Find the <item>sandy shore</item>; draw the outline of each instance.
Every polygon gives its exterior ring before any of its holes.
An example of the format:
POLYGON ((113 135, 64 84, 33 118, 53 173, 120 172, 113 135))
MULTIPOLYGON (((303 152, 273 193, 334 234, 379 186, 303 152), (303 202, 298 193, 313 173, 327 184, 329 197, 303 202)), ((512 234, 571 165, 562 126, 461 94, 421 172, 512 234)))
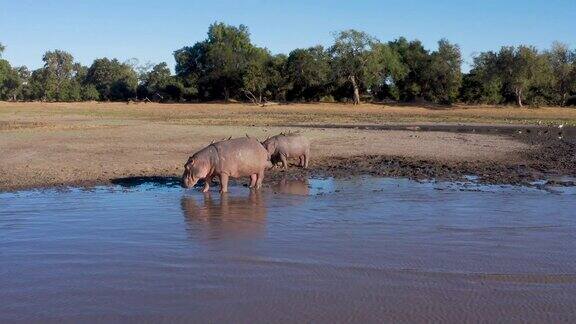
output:
POLYGON ((467 174, 476 174, 484 181, 500 183, 526 183, 545 176, 575 175, 574 146, 569 133, 559 135, 553 127, 524 127, 523 124, 539 124, 569 123, 576 118, 576 112, 570 109, 534 110, 531 115, 520 109, 514 116, 504 108, 459 108, 441 110, 413 107, 389 107, 366 105, 356 108, 340 105, 294 105, 259 108, 245 105, 169 105, 0 103, 0 191, 42 187, 115 183, 145 177, 178 177, 188 156, 214 139, 250 135, 261 139, 283 131, 300 131, 310 138, 312 145, 312 161, 310 170, 293 169, 289 172, 269 171, 269 179, 287 176, 342 176, 364 174, 418 178, 458 179, 467 174), (515 126, 479 126, 490 122, 507 123, 515 126), (474 125, 467 128, 458 125, 474 125))

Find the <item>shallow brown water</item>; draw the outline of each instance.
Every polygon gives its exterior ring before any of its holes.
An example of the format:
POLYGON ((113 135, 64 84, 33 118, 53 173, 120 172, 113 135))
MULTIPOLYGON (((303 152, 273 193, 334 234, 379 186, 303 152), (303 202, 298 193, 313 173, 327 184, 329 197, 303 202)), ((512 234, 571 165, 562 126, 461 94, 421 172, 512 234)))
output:
POLYGON ((359 178, 348 180, 315 180, 308 182, 285 182, 252 194, 246 187, 236 187, 224 198, 214 192, 209 195, 168 185, 142 185, 126 188, 99 188, 94 190, 38 191, 0 194, 0 322, 132 322, 151 321, 252 323, 257 322, 380 322, 469 321, 544 322, 576 321, 576 194, 568 188, 562 193, 523 188, 439 183, 423 183, 393 179, 359 178))

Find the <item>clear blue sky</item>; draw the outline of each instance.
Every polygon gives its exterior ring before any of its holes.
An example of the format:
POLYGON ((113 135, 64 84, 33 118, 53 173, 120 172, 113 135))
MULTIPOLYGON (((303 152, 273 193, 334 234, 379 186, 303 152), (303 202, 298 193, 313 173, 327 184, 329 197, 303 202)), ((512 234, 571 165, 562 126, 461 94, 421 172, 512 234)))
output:
POLYGON ((41 56, 46 50, 61 49, 71 52, 78 62, 88 65, 97 57, 114 57, 125 60, 136 56, 141 62, 150 61, 156 63, 166 60, 173 69, 172 51, 204 39, 210 22, 221 21, 232 25, 243 24, 249 26, 254 44, 268 48, 274 53, 288 53, 291 49, 319 44, 329 45, 332 38, 331 32, 351 28, 365 31, 384 41, 402 36, 421 40, 428 49, 435 49, 438 39, 445 38, 460 45, 466 62, 470 62, 474 52, 497 49, 503 45, 531 44, 543 49, 557 40, 576 48, 576 0, 357 0, 339 1, 289 0, 285 1, 255 0, 162 1, 128 0, 33 0, 0 0, 0 42, 8 47, 4 55, 14 66, 25 65, 33 69, 41 66, 41 56))

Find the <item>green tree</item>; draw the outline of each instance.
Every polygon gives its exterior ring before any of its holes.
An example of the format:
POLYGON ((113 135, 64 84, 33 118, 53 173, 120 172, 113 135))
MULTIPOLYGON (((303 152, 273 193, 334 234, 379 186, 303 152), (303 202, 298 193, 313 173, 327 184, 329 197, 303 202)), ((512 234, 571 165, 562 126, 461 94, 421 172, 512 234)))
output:
POLYGON ((0 100, 14 99, 14 92, 21 86, 21 81, 18 74, 16 70, 12 68, 7 60, 0 59, 0 100))
POLYGON ((399 93, 397 83, 405 77, 408 71, 407 67, 404 65, 398 52, 388 44, 379 43, 375 47, 375 49, 379 64, 382 70, 381 78, 375 88, 376 92, 380 92, 379 96, 382 98, 388 97, 395 100, 399 100, 399 93))
POLYGON ((146 88, 146 92, 152 95, 157 94, 161 94, 171 81, 171 73, 166 63, 164 62, 154 66, 150 72, 146 76, 144 80, 144 84, 146 88))
POLYGON ((353 104, 360 104, 360 91, 363 89, 369 89, 385 79, 386 67, 382 65, 380 53, 376 48, 379 43, 376 39, 366 33, 354 30, 346 30, 336 34, 334 43, 329 50, 332 60, 332 68, 337 81, 341 83, 349 82, 352 89, 353 104))
POLYGON ((517 105, 521 108, 527 91, 532 87, 536 87, 546 82, 550 75, 546 69, 548 67, 544 59, 534 47, 521 45, 516 48, 512 47, 503 47, 498 54, 497 69, 497 76, 499 77, 507 92, 513 94, 517 105))
POLYGON ((462 94, 469 100, 474 92, 482 101, 492 103, 501 103, 513 100, 518 106, 522 107, 526 98, 532 104, 546 103, 550 100, 549 90, 553 80, 553 73, 547 57, 538 52, 534 47, 526 46, 502 47, 499 52, 488 52, 482 53, 474 59, 474 67, 466 78, 465 90, 462 94), (471 91, 473 86, 479 87, 479 90, 471 91))
POLYGON ((555 42, 550 50, 546 53, 552 70, 553 78, 552 85, 553 91, 556 96, 555 104, 564 105, 569 95, 576 90, 576 51, 571 51, 566 44, 555 42))
POLYGON ((402 37, 387 44, 399 55, 405 70, 404 77, 397 80, 395 84, 398 91, 400 100, 405 101, 410 101, 427 97, 432 86, 430 83, 431 79, 430 77, 431 59, 430 53, 425 49, 420 41, 416 40, 408 42, 405 38, 402 37))
POLYGON ((140 90, 143 96, 156 100, 167 101, 180 101, 184 91, 184 86, 176 76, 172 76, 167 64, 164 62, 154 66, 151 71, 146 74, 140 90))
POLYGON ((465 102, 472 103, 479 103, 496 104, 501 103, 504 99, 502 92, 503 85, 498 73, 498 54, 494 52, 490 51, 481 53, 474 58, 473 67, 469 73, 464 76, 461 92, 461 97, 465 102))
POLYGON ((205 84, 200 84, 200 77, 205 75, 206 67, 206 42, 199 42, 191 47, 187 46, 175 51, 174 56, 176 62, 175 73, 176 71, 176 76, 183 89, 182 97, 186 99, 191 99, 198 95, 201 99, 208 98, 208 92, 204 85, 205 84))
POLYGON ((44 65, 43 67, 33 72, 30 82, 33 96, 38 99, 53 101, 77 101, 81 99, 80 92, 80 81, 76 76, 82 66, 74 63, 73 56, 69 53, 61 50, 47 51, 43 57, 44 65))
POLYGON ((266 69, 268 76, 268 84, 266 92, 270 99, 277 101, 286 101, 286 93, 288 89, 287 81, 284 76, 287 56, 283 54, 278 54, 270 57, 270 58, 267 62, 266 69))
POLYGON ((128 100, 135 97, 138 83, 138 75, 130 65, 120 62, 116 59, 101 58, 94 61, 92 65, 88 68, 86 76, 86 82, 93 85, 97 90, 101 100, 128 100))
POLYGON ((84 84, 81 89, 81 96, 83 101, 96 101, 100 100, 100 94, 97 89, 95 85, 91 84, 84 84))
POLYGON ((176 63, 175 71, 177 76, 184 78, 199 79, 201 75, 205 74, 207 69, 206 57, 207 53, 207 45, 206 40, 202 42, 198 42, 193 46, 187 46, 175 51, 174 56, 176 63))
POLYGON ((270 55, 267 50, 258 48, 251 44, 248 28, 243 25, 237 27, 227 25, 223 23, 214 23, 209 27, 207 39, 190 47, 185 47, 174 52, 176 63, 176 74, 181 79, 184 86, 192 87, 196 84, 201 99, 223 99, 227 101, 231 98, 250 92, 255 98, 263 94, 269 85, 269 78, 264 71, 269 67, 270 55))
POLYGON ((281 100, 285 97, 284 93, 286 88, 282 75, 287 56, 281 55, 272 56, 268 50, 263 48, 253 47, 251 53, 249 54, 248 61, 245 72, 243 73, 242 86, 241 90, 250 101, 256 104, 263 104, 270 99, 277 100, 281 100))
POLYGON ((31 73, 26 66, 15 67, 13 71, 16 71, 18 79, 17 83, 17 87, 15 88, 11 94, 13 100, 31 100, 30 86, 28 85, 31 73))
POLYGON ((430 88, 430 93, 425 93, 429 100, 437 103, 450 104, 457 100, 462 82, 461 66, 462 62, 460 50, 458 46, 450 43, 445 39, 438 41, 438 51, 431 53, 431 59, 430 68, 428 72, 430 88))
POLYGON ((206 72, 204 76, 216 91, 221 91, 225 100, 228 101, 231 96, 231 91, 242 88, 244 74, 248 68, 254 48, 250 41, 250 36, 247 26, 241 25, 238 27, 226 25, 223 23, 215 23, 210 26, 206 43, 206 72))
POLYGON ((268 63, 271 59, 271 55, 267 50, 259 48, 253 48, 247 60, 246 68, 242 76, 242 85, 241 90, 249 100, 256 104, 262 104, 265 100, 264 96, 270 80, 268 73, 268 63))
POLYGON ((74 68, 75 74, 74 79, 75 89, 74 94, 80 98, 77 100, 88 101, 92 101, 99 100, 100 96, 95 86, 87 82, 88 67, 82 65, 78 63, 74 63, 74 68))
POLYGON ((474 69, 463 76, 462 85, 459 96, 462 101, 475 104, 497 104, 502 102, 501 87, 502 89, 501 83, 497 79, 485 81, 478 69, 474 69))
POLYGON ((330 81, 330 73, 331 73, 329 53, 321 46, 316 46, 305 49, 298 49, 291 51, 286 61, 285 74, 289 87, 289 98, 293 100, 319 100, 321 96, 326 94, 328 85, 330 81))

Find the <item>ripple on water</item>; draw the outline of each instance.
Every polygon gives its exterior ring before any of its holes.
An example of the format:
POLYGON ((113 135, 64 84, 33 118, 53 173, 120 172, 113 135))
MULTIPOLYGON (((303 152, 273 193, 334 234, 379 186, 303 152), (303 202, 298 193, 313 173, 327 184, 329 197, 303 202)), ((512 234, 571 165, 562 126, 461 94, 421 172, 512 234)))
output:
POLYGON ((0 194, 0 321, 88 320, 155 320, 248 321, 378 321, 384 318, 399 321, 454 321, 501 320, 502 316, 520 321, 572 321, 576 302, 576 226, 574 192, 570 190, 481 185, 477 183, 417 182, 401 179, 364 178, 282 181, 256 192, 242 186, 233 186, 228 196, 183 189, 171 182, 123 182, 115 186, 81 189, 24 191, 0 194))

